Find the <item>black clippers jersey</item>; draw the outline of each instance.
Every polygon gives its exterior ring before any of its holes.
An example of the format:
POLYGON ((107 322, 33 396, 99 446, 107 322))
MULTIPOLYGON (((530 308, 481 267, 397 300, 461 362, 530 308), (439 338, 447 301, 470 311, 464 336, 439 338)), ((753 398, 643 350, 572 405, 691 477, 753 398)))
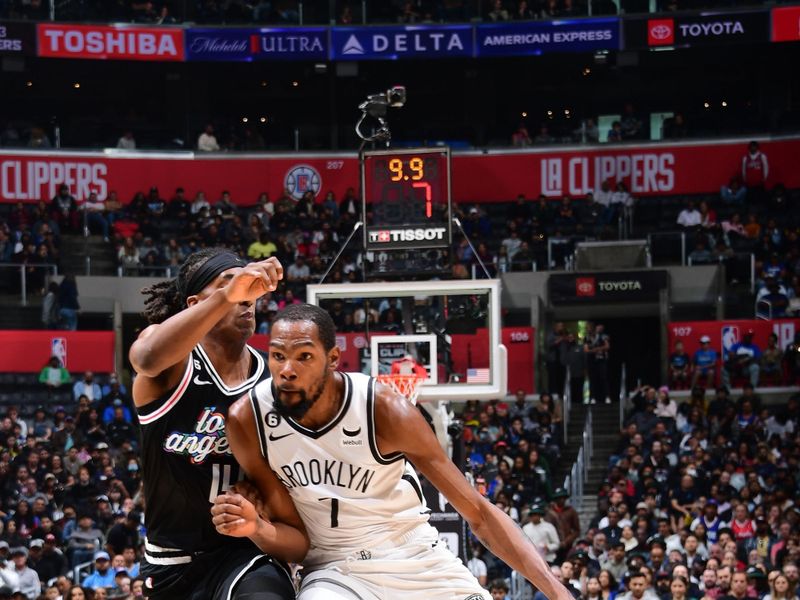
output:
POLYGON ((247 346, 252 355, 250 377, 236 388, 227 388, 200 344, 192 350, 185 371, 177 387, 168 394, 145 406, 137 409, 142 432, 142 452, 147 538, 145 542, 145 557, 150 564, 172 565, 190 562, 192 553, 210 550, 233 542, 234 538, 219 534, 213 525, 210 510, 213 500, 243 477, 228 444, 225 427, 229 407, 269 374, 265 357, 252 347, 247 346))

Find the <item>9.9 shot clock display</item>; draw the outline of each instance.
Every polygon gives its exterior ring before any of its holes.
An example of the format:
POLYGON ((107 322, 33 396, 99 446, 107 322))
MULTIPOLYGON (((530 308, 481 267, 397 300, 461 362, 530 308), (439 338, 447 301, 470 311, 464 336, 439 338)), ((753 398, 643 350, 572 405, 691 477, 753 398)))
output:
POLYGON ((448 247, 451 241, 450 194, 450 154, 447 148, 425 148, 372 151, 364 152, 362 156, 362 182, 365 222, 365 248, 376 251, 418 248, 437 248, 448 247))

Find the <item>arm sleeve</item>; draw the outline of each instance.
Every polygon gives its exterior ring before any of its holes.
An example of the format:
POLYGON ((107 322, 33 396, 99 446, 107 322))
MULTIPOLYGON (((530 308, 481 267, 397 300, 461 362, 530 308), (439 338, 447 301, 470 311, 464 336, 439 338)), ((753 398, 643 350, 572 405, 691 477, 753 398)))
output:
POLYGON ((769 175, 769 170, 768 159, 766 155, 762 151, 761 156, 763 167, 764 181, 765 179, 765 182, 769 175))

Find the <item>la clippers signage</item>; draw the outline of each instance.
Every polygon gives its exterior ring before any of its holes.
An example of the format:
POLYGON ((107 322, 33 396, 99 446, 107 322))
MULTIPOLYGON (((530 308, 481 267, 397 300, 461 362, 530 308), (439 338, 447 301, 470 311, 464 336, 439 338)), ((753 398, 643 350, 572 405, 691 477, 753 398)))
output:
POLYGON ((438 26, 425 25, 421 26, 365 27, 331 28, 331 58, 342 60, 468 57, 472 57, 474 52, 473 37, 473 28, 468 25, 458 25, 438 26))
POLYGON ((477 57, 537 55, 547 52, 572 52, 606 50, 616 50, 620 49, 619 19, 614 18, 546 21, 532 21, 515 24, 481 24, 476 27, 476 53, 477 57))
POLYGON ((772 8, 772 30, 771 41, 777 42, 800 41, 800 6, 789 6, 791 7, 772 8))
MULTIPOLYGON (((98 152, 48 152, 0 150, 0 202, 50 200, 61 183, 67 183, 76 199, 83 200, 93 191, 103 198, 113 189, 125 201, 154 184, 164 193, 182 186, 191 197, 199 190, 213 197, 230 188, 235 203, 251 206, 262 191, 277 199, 286 189, 296 199, 309 190, 315 197, 330 190, 340 197, 348 187, 359 189, 359 163, 356 154, 330 154, 242 155, 223 159, 212 155, 161 154, 157 159, 145 153, 121 158, 98 152)), ((599 188, 603 181, 624 182, 635 196, 717 193, 719 181, 726 181, 739 172, 749 138, 677 144, 649 143, 620 147, 604 145, 556 150, 551 147, 521 151, 475 152, 454 153, 451 160, 453 201, 458 203, 505 202, 521 193, 532 199, 542 194, 553 199, 567 195, 579 198, 599 188)), ((756 138, 770 163, 768 186, 781 181, 788 189, 800 188, 800 169, 796 168, 800 149, 800 136, 780 139, 756 138)), ((380 242, 419 243, 418 235, 424 238, 439 235, 434 231, 417 232, 383 227, 380 242)))
POLYGON ((652 271, 638 271, 604 272, 588 274, 552 274, 548 279, 550 301, 556 304, 594 303, 611 302, 658 302, 660 291, 668 286, 668 276, 666 271, 660 270, 652 271))
POLYGON ((629 49, 666 47, 671 46, 702 46, 726 44, 760 43, 769 41, 769 12, 765 10, 757 11, 724 13, 714 12, 643 19, 624 19, 624 47, 629 49))
POLYGON ((35 27, 32 23, 10 22, 0 22, 0 55, 36 55, 35 47, 36 43, 35 27))
POLYGON ((149 61, 184 61, 183 29, 165 27, 153 28, 130 26, 72 25, 41 23, 37 25, 38 39, 38 52, 41 57, 136 60, 149 61))
POLYGON ((329 54, 328 43, 328 30, 322 27, 312 28, 251 28, 247 29, 195 28, 186 30, 186 59, 190 61, 242 61, 265 60, 326 60, 329 54))

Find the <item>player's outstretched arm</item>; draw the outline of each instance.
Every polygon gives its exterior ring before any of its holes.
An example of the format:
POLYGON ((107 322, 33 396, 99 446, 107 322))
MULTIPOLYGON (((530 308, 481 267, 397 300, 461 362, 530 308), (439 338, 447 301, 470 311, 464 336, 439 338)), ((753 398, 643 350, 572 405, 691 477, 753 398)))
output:
POLYGON ((286 489, 278 480, 261 454, 252 408, 247 395, 230 407, 226 426, 229 443, 236 459, 260 494, 267 515, 260 514, 252 502, 242 495, 230 491, 217 497, 211 509, 215 526, 220 533, 235 537, 248 537, 264 552, 288 562, 301 562, 309 549, 309 539, 304 525, 286 489))
POLYGON ((414 465, 448 500, 465 519, 474 533, 487 548, 514 569, 521 573, 551 600, 573 600, 572 596, 551 572, 550 568, 520 529, 507 515, 480 495, 467 481, 462 474, 442 450, 434 434, 417 409, 403 398, 387 391, 378 394, 375 412, 377 440, 382 454, 402 452, 414 465))
POLYGON ((283 269, 277 259, 271 258, 257 263, 251 263, 237 272, 230 280, 218 279, 217 287, 203 302, 191 303, 189 307, 159 324, 146 328, 132 346, 129 353, 131 364, 138 374, 151 378, 157 377, 173 366, 184 363, 191 350, 220 320, 235 303, 253 302, 266 293, 275 289, 279 280, 283 278, 283 269))

